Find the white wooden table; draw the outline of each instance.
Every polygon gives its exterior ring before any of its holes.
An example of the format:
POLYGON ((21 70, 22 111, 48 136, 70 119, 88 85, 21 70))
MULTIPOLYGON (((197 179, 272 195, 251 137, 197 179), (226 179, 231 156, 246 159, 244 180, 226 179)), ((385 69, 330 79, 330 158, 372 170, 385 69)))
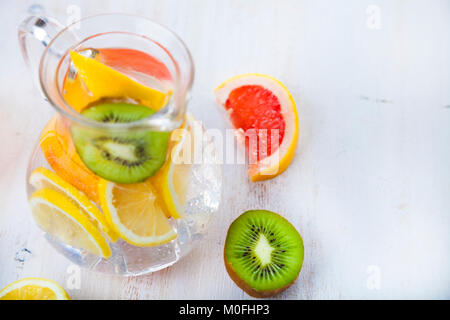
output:
POLYGON ((64 22, 80 7, 82 16, 105 12, 139 13, 167 25, 183 38, 192 52, 196 67, 196 76, 190 108, 209 128, 230 128, 215 104, 212 89, 226 78, 239 73, 256 72, 271 74, 286 84, 297 101, 300 114, 301 135, 296 156, 290 168, 275 180, 250 184, 243 165, 223 165, 223 204, 219 215, 215 217, 207 237, 189 256, 170 268, 150 275, 132 278, 102 275, 83 270, 80 275, 80 289, 72 288, 73 265, 48 245, 32 221, 25 194, 25 176, 28 158, 40 131, 53 112, 39 97, 19 53, 16 30, 32 1, 0 1, 1 30, 0 71, 0 146, 0 287, 25 276, 38 276, 52 278, 65 286, 73 299, 249 299, 229 278, 223 265, 222 254, 226 230, 233 219, 249 208, 263 208, 275 211, 287 217, 300 231, 304 240, 306 254, 302 273, 295 285, 277 297, 282 299, 409 298, 450 298, 450 17, 450 3, 446 1, 304 1, 261 1, 205 1, 41 1, 48 12, 64 22))

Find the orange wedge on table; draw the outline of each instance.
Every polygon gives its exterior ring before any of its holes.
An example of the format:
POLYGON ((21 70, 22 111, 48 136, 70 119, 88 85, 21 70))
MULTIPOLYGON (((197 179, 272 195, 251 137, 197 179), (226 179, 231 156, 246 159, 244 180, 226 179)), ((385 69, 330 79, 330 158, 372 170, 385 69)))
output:
POLYGON ((155 110, 161 109, 167 102, 170 93, 166 93, 144 85, 119 71, 106 65, 94 58, 87 57, 75 51, 71 51, 70 56, 77 72, 75 79, 66 78, 64 85, 64 96, 68 104, 78 111, 81 111, 90 102, 103 98, 131 98, 137 100, 142 104, 150 107, 155 110))
POLYGON ((54 281, 42 278, 33 278, 24 278, 20 280, 14 282, 8 285, 0 291, 0 300, 70 300, 69 296, 63 288, 59 284, 54 281))
POLYGON ((244 74, 228 79, 214 90, 218 103, 225 107, 232 123, 249 150, 249 174, 251 181, 256 181, 270 179, 280 174, 287 169, 293 158, 297 147, 299 132, 298 115, 295 102, 286 87, 279 81, 269 76, 261 74, 244 74))

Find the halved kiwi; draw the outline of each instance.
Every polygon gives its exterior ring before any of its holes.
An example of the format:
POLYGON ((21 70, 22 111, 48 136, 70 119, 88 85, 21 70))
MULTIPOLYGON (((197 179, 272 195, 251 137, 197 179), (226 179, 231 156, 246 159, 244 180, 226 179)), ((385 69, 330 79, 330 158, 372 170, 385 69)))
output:
MULTIPOLYGON (((141 182, 152 176, 158 171, 165 161, 170 133, 152 131, 145 129, 119 130, 101 130, 73 125, 71 129, 73 140, 78 153, 88 168, 101 177, 110 181, 127 184, 141 182)), ((106 123, 123 123, 135 121, 151 116, 156 112, 147 106, 125 103, 104 103, 89 107, 81 112, 82 115, 93 120, 106 123)))
POLYGON ((242 289, 251 296, 260 298, 273 296, 283 291, 295 281, 299 274, 302 266, 304 254, 303 242, 301 236, 291 223, 276 213, 265 210, 250 210, 238 217, 230 226, 227 234, 224 251, 224 256, 226 269, 233 281, 242 289))

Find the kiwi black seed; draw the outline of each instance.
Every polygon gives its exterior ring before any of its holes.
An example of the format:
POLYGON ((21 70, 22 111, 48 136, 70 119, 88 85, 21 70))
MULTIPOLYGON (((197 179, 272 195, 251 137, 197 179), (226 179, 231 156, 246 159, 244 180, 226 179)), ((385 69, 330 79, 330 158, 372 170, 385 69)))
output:
POLYGON ((250 210, 238 217, 230 226, 227 234, 224 251, 225 266, 230 276, 239 287, 253 297, 270 297, 283 291, 297 279, 302 266, 304 254, 303 242, 301 236, 291 223, 276 213, 265 210, 250 210))
MULTIPOLYGON (((96 129, 78 126, 74 124, 71 128, 72 135, 75 146, 80 157, 87 167, 102 178, 119 183, 135 183, 143 181, 152 176, 158 171, 165 161, 170 133, 152 131, 144 128, 124 129, 96 129)), ((96 121, 106 123, 126 123, 136 121, 153 115, 155 111, 147 106, 125 103, 104 103, 89 107, 81 112, 83 116, 96 121)))

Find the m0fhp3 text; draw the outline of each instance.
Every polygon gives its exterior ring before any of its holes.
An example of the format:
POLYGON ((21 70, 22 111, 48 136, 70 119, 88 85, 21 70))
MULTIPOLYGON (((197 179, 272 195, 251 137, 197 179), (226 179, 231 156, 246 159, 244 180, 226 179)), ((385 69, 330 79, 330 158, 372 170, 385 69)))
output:
POLYGON ((257 305, 239 304, 236 304, 232 305, 224 305, 223 308, 223 314, 228 315, 265 315, 269 314, 269 305, 261 305, 255 304, 257 305))

